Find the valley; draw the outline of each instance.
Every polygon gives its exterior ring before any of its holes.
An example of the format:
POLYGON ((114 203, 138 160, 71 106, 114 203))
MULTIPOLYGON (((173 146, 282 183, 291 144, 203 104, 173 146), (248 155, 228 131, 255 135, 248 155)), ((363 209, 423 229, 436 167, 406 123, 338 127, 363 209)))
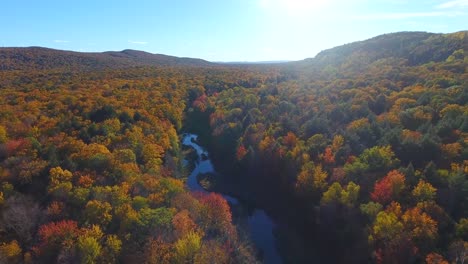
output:
POLYGON ((404 32, 387 34, 329 49, 305 60, 256 64, 219 64, 197 59, 176 57, 131 50, 117 52, 85 53, 39 48, 0 48, 0 263, 282 263, 462 263, 460 257, 468 251, 468 31, 446 34, 404 32))

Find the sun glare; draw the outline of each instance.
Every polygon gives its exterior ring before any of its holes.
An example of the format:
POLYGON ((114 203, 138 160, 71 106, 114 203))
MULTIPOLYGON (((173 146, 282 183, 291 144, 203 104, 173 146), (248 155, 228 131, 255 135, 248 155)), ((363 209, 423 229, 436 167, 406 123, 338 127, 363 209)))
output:
POLYGON ((325 0, 280 0, 281 4, 285 6, 288 10, 295 12, 302 12, 315 10, 320 9, 324 7, 328 4, 329 1, 325 0))
POLYGON ((297 15, 306 14, 323 10, 323 9, 331 4, 332 0, 260 0, 259 3, 262 8, 275 10, 285 12, 291 15, 297 15))

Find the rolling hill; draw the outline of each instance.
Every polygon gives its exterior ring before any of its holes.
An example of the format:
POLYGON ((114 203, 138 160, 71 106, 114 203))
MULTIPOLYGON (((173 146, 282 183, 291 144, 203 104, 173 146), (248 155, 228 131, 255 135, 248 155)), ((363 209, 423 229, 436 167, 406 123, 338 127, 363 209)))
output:
POLYGON ((124 50, 119 52, 113 51, 98 53, 88 53, 58 50, 39 47, 29 47, 25 48, 0 48, 0 70, 49 70, 53 69, 74 70, 88 70, 109 69, 124 68, 142 66, 208 66, 213 64, 200 59, 182 58, 159 54, 154 54, 142 51, 130 50, 124 50))

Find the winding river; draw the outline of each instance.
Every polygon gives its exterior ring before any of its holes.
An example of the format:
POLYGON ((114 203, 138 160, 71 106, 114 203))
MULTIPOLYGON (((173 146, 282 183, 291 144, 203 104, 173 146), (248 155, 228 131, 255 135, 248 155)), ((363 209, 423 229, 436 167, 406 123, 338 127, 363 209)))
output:
MULTIPOLYGON (((257 208, 253 209, 246 204, 244 204, 236 198, 225 194, 220 194, 227 200, 231 207, 231 211, 235 207, 240 207, 244 209, 244 211, 249 213, 244 216, 240 216, 247 219, 241 219, 241 222, 245 222, 247 231, 256 247, 260 252, 263 257, 263 262, 269 264, 278 264, 282 263, 276 245, 276 240, 273 234, 275 224, 271 218, 266 214, 264 210, 257 208)), ((187 179, 187 186, 192 191, 207 192, 199 183, 197 179, 197 175, 207 173, 211 173, 216 175, 213 165, 209 157, 209 153, 199 145, 196 143, 197 135, 193 134, 183 134, 183 144, 192 148, 197 152, 197 158, 195 167, 187 179)))

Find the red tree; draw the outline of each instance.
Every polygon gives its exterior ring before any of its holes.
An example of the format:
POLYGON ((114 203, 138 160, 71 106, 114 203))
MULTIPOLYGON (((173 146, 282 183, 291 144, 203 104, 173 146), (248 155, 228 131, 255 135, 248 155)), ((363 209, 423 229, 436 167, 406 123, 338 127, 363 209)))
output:
POLYGON ((245 147, 243 146, 245 145, 240 145, 242 146, 239 146, 237 150, 236 155, 237 160, 242 160, 245 156, 247 153, 247 151, 245 147))
POLYGON ((331 164, 335 163, 335 157, 333 153, 332 154, 332 150, 331 147, 327 147, 325 150, 324 154, 323 155, 323 160, 325 164, 331 164))
POLYGON ((206 219, 206 224, 208 229, 215 233, 223 233, 227 235, 234 235, 235 231, 232 222, 232 216, 229 205, 225 199, 219 194, 213 193, 208 194, 197 194, 198 198, 202 204, 206 206, 205 209, 206 209, 204 219, 206 219))
POLYGON ((68 245, 72 245, 74 239, 79 235, 79 229, 76 221, 68 220, 62 220, 62 221, 45 224, 40 227, 38 232, 41 243, 40 244, 37 253, 42 254, 53 253, 58 251, 57 249, 66 244, 68 245))
POLYGON ((405 187, 405 176, 398 171, 394 170, 388 173, 385 177, 375 183, 374 190, 371 194, 371 199, 382 204, 386 204, 398 197, 398 196, 405 187))

